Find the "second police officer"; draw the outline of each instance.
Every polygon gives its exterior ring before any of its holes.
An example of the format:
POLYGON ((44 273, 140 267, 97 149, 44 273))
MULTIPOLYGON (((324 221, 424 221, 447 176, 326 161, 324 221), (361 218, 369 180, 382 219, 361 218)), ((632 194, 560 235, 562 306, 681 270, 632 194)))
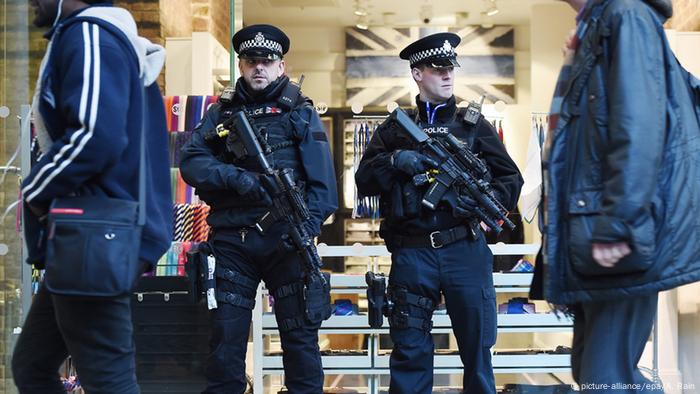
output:
POLYGON ((259 280, 264 280, 275 300, 275 309, 282 345, 286 387, 293 393, 321 393, 323 385, 323 373, 318 344, 318 330, 321 322, 307 319, 304 303, 304 274, 299 255, 280 240, 288 229, 286 223, 278 222, 262 236, 251 227, 270 207, 270 197, 261 179, 261 169, 254 160, 233 157, 227 152, 225 139, 210 139, 212 130, 238 111, 244 110, 273 152, 267 157, 276 169, 288 168, 293 170, 295 179, 303 184, 311 220, 304 226, 311 235, 318 236, 322 224, 337 208, 336 180, 328 140, 320 119, 309 99, 302 95, 298 85, 291 83, 285 72, 283 56, 289 49, 289 39, 280 29, 269 25, 252 25, 241 30, 232 37, 234 49, 240 56, 239 68, 241 76, 235 86, 235 92, 228 89, 208 112, 193 134, 192 139, 183 149, 180 167, 185 181, 195 187, 201 199, 212 207, 207 220, 212 229, 208 242, 216 259, 216 298, 219 306, 213 310, 211 323, 212 335, 206 370, 208 385, 204 393, 243 393, 246 387, 245 358, 252 310, 259 280))
MULTIPOLYGON (((473 213, 474 201, 464 194, 454 198, 457 204, 441 204, 435 212, 421 206, 423 189, 414 187, 411 180, 414 175, 425 172, 438 163, 421 153, 393 122, 387 121, 376 130, 355 174, 359 193, 365 196, 380 195, 383 221, 379 232, 392 254, 392 265, 389 280, 389 298, 394 304, 389 317, 391 338, 394 344, 390 361, 390 393, 432 393, 433 361, 432 315, 443 293, 464 368, 463 390, 469 394, 496 393, 490 350, 496 339, 496 308, 492 274, 493 257, 473 213)), ((499 200, 506 209, 511 210, 516 206, 523 181, 518 169, 506 151, 493 128, 481 115, 474 124, 465 121, 465 112, 456 107, 454 94, 454 67, 459 66, 454 49, 460 42, 459 36, 451 33, 439 33, 422 38, 405 48, 399 56, 410 63, 412 77, 418 86, 417 110, 410 114, 418 125, 431 137, 438 138, 449 133, 466 143, 488 166, 493 177, 492 185, 499 200)))

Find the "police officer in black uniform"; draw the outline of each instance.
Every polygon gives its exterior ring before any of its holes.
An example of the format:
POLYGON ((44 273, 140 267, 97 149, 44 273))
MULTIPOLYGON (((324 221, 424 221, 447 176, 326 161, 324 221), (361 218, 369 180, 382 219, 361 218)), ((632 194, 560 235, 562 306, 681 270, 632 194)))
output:
MULTIPOLYGON (((285 74, 285 63, 282 58, 289 48, 289 39, 280 29, 269 25, 251 25, 233 35, 233 45, 240 58, 239 67, 241 75, 234 90, 227 88, 196 129, 191 140, 183 149, 180 167, 184 180, 195 188, 201 199, 212 207, 207 220, 212 229, 208 242, 216 259, 216 298, 218 306, 212 313, 212 333, 210 354, 206 368, 208 386, 204 393, 242 394, 246 389, 245 358, 252 310, 259 280, 264 280, 275 300, 275 311, 281 338, 286 385, 291 393, 322 393, 323 373, 318 344, 319 319, 310 319, 304 297, 304 274, 299 256, 284 239, 289 227, 283 221, 277 222, 263 236, 252 227, 270 208, 271 199, 266 189, 261 167, 251 158, 234 156, 226 148, 226 139, 213 137, 213 129, 239 111, 243 109, 260 132, 261 143, 269 145, 272 153, 266 156, 276 169, 291 168, 297 183, 303 184, 311 220, 304 226, 311 235, 318 236, 322 224, 337 208, 336 180, 328 140, 320 119, 310 100, 301 94, 299 86, 291 82, 285 74)), ((320 307, 330 309, 327 302, 320 307)))
MULTIPOLYGON (((463 391, 470 394, 495 393, 490 349, 496 341, 496 308, 492 274, 493 257, 473 213, 475 200, 450 190, 452 205, 442 201, 434 212, 420 205, 425 188, 414 186, 410 179, 416 174, 425 172, 438 163, 416 150, 416 146, 393 122, 387 121, 375 131, 355 176, 359 193, 365 196, 380 195, 383 217, 380 233, 392 254, 392 266, 389 278, 388 297, 394 304, 389 317, 391 338, 394 344, 390 364, 391 374, 390 393, 432 393, 434 344, 431 334, 433 312, 443 293, 464 368, 463 391)), ((439 33, 417 40, 402 51, 400 57, 410 62, 411 72, 421 92, 416 99, 417 110, 409 113, 423 130, 435 139, 451 133, 466 144, 487 164, 493 176, 492 185, 499 200, 509 210, 515 207, 523 181, 517 167, 507 153, 494 128, 481 116, 474 119, 465 118, 465 111, 458 109, 453 95, 454 67, 458 66, 454 49, 461 39, 453 33, 439 33)))

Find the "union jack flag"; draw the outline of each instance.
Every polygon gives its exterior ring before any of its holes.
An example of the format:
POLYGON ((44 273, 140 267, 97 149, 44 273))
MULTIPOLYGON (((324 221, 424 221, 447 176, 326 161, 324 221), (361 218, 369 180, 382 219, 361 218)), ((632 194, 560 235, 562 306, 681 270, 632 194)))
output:
POLYGON ((405 28, 376 27, 365 30, 354 28, 346 28, 346 100, 348 106, 358 103, 364 106, 384 106, 392 102, 408 106, 413 105, 417 88, 411 76, 408 63, 398 57, 400 51, 406 46, 416 40, 431 34, 447 31, 457 34, 461 37, 461 43, 456 49, 461 67, 455 69, 455 94, 457 103, 476 99, 482 95, 486 95, 486 102, 495 102, 501 100, 508 104, 515 103, 514 30, 512 26, 496 26, 487 29, 479 26, 469 26, 462 28, 409 27, 405 28))

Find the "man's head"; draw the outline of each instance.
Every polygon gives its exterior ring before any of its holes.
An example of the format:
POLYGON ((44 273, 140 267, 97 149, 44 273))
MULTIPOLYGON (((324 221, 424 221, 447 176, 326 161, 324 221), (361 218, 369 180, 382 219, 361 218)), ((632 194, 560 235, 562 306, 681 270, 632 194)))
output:
POLYGON ((60 17, 68 15, 76 10, 87 7, 92 4, 101 3, 111 3, 111 0, 30 0, 30 5, 34 8, 35 16, 33 23, 36 27, 51 27, 60 17))
POLYGON ((289 50, 290 41, 286 34, 276 27, 269 25, 251 25, 237 32, 232 39, 234 49, 239 56, 239 70, 247 85, 254 91, 261 91, 285 73, 285 63, 282 56, 289 50))
POLYGON ((402 50, 399 56, 405 60, 409 60, 413 77, 418 86, 422 101, 441 102, 448 100, 453 94, 454 84, 454 67, 459 67, 454 49, 460 42, 460 37, 452 33, 438 33, 417 40, 402 50))
POLYGON ((285 73, 285 61, 280 59, 274 60, 256 58, 241 58, 239 61, 239 70, 241 75, 249 87, 254 91, 262 91, 273 82, 285 73))
POLYGON ((412 76, 418 86, 420 94, 422 100, 435 103, 447 101, 453 95, 454 85, 454 67, 450 66, 440 67, 436 68, 430 65, 422 64, 412 68, 412 76))
POLYGON ((34 17, 33 24, 37 27, 49 27, 53 24, 57 17, 59 12, 59 0, 30 0, 30 4, 34 9, 34 17))

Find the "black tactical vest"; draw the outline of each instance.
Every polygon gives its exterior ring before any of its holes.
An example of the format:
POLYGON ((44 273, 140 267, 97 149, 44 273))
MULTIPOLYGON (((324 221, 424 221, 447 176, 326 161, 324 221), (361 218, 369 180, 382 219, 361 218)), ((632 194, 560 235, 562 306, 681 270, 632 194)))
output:
MULTIPOLYGON (((301 95, 297 86, 293 85, 288 89, 284 89, 279 98, 262 103, 232 104, 222 103, 217 123, 220 124, 238 111, 243 110, 247 113, 252 126, 259 132, 259 142, 266 153, 267 161, 277 169, 288 168, 293 170, 295 179, 304 181, 303 176, 304 172, 298 147, 300 141, 299 136, 304 126, 300 124, 295 124, 294 119, 299 120, 298 116, 292 116, 293 112, 298 110, 306 103, 306 99, 301 95), (290 99, 295 105, 289 105, 290 99)), ((262 169, 254 158, 228 158, 230 162, 239 167, 260 173, 262 169)))
MULTIPOLYGON (((424 227, 428 229, 453 227, 461 224, 462 220, 454 218, 450 209, 444 204, 440 204, 437 210, 433 211, 423 207, 421 203, 422 197, 428 186, 414 186, 410 177, 395 182, 389 195, 380 198, 380 208, 388 223, 404 229, 410 227, 421 234, 424 227)), ((452 134, 471 148, 474 142, 476 130, 474 126, 465 122, 464 117, 465 112, 462 108, 457 110, 452 118, 431 124, 419 118, 416 109, 408 110, 408 114, 421 129, 432 138, 440 139, 452 134)), ((399 149, 416 149, 418 145, 395 125, 391 125, 391 129, 385 139, 386 143, 392 150, 399 149)))

